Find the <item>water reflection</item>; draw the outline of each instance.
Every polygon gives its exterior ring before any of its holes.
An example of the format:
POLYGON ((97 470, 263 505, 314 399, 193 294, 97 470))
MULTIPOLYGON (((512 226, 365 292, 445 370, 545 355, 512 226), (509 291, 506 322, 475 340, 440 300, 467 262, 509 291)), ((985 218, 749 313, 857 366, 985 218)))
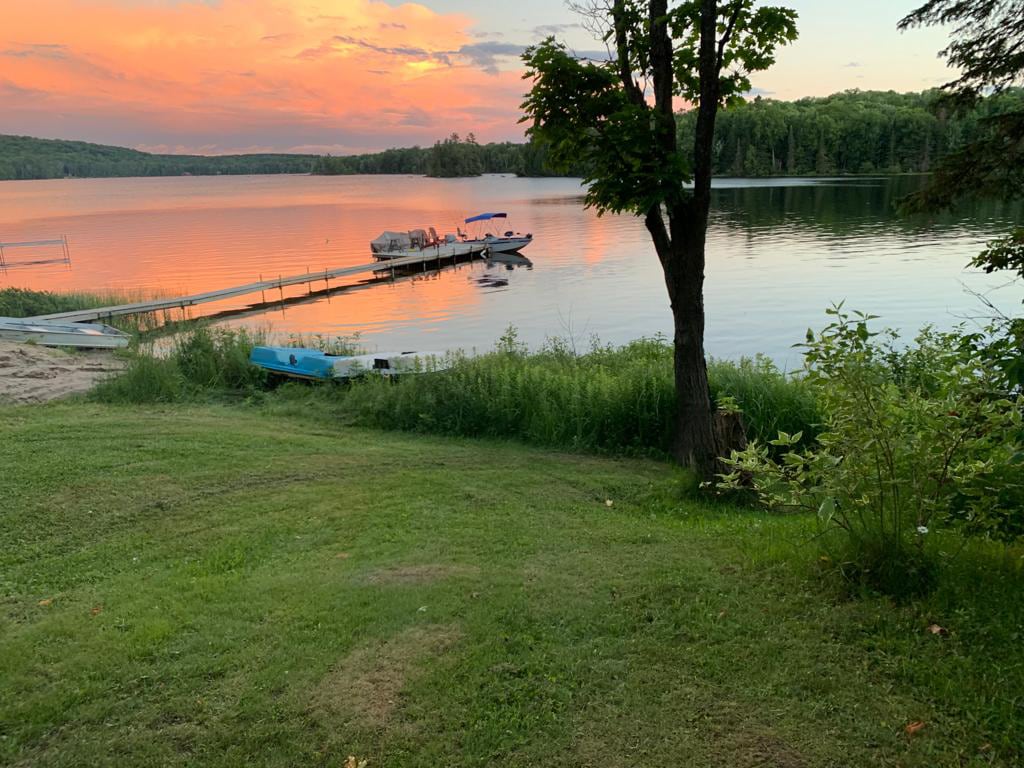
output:
MULTIPOLYGON (((0 182, 0 241, 33 239, 38 233, 66 232, 73 243, 73 267, 41 265, 0 274, 0 284, 56 290, 124 290, 168 295, 192 293, 312 270, 369 262, 368 242, 382 230, 434 225, 440 233, 451 231, 471 212, 504 209, 536 237, 523 256, 503 256, 441 270, 287 289, 276 296, 249 296, 196 309, 228 323, 268 324, 281 333, 359 334, 372 348, 487 348, 508 324, 516 325, 525 341, 536 345, 549 335, 572 335, 583 341, 592 334, 614 343, 670 330, 671 320, 660 269, 641 221, 629 216, 599 216, 583 208, 581 188, 576 180, 499 177, 447 180, 401 177, 219 177, 205 178, 0 182)), ((963 287, 985 292, 1002 278, 963 271, 982 244, 1020 218, 1020 207, 981 202, 953 215, 905 219, 896 214, 896 201, 922 183, 917 177, 891 179, 727 180, 716 185, 708 244, 707 295, 709 349, 720 357, 765 352, 786 360, 808 325, 820 326, 824 307, 840 299, 907 329, 929 322, 948 326, 978 305, 963 287)))

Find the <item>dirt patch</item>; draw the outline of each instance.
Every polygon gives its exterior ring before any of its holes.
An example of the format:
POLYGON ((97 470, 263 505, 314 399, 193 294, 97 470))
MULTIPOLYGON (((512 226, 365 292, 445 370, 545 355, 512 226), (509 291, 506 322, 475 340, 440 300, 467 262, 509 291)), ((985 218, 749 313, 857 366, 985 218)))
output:
POLYGON ((747 733, 739 732, 725 738, 722 747, 720 765, 724 768, 784 768, 806 768, 807 763, 796 750, 777 737, 765 733, 751 732, 747 733))
POLYGON ((452 564, 422 564, 390 567, 370 572, 364 577, 365 583, 376 584, 417 585, 434 583, 449 578, 461 576, 479 576, 479 568, 475 566, 452 564))
POLYGON ((88 391, 102 379, 123 369, 125 363, 111 352, 102 350, 82 350, 71 352, 28 344, 0 341, 0 403, 36 403, 49 401, 88 391))
POLYGON ((413 627, 383 642, 354 650, 324 677, 314 692, 312 704, 314 710, 333 719, 340 717, 352 720, 364 726, 380 728, 390 725, 400 704, 401 692, 415 675, 423 662, 444 653, 461 638, 459 627, 452 625, 432 625, 424 627, 413 627))

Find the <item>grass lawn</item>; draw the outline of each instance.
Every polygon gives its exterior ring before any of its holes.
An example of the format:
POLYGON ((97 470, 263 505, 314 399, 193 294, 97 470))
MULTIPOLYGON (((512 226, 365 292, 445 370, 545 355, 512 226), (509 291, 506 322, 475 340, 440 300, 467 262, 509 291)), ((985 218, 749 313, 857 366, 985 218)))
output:
POLYGON ((113 407, 67 404, 0 409, 0 763, 12 765, 166 765, 343 766, 350 754, 378 766, 1016 766, 1024 756, 1024 611, 1020 579, 976 555, 958 558, 934 596, 909 607, 874 598, 842 601, 834 587, 813 577, 812 523, 676 500, 673 470, 662 464, 576 456, 494 442, 432 438, 359 430, 236 407, 113 407), (925 726, 910 736, 904 727, 917 720, 925 726), (927 631, 933 622, 948 629, 948 636, 927 631))

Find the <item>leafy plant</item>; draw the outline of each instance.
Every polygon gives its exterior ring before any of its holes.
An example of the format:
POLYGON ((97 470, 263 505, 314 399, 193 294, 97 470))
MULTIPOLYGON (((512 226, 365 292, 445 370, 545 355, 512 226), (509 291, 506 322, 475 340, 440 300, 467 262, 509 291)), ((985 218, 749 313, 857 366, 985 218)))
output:
POLYGON ((818 515, 831 558, 845 577, 891 594, 914 594, 931 587, 936 565, 927 542, 939 529, 956 527, 966 532, 1002 537, 1020 534, 1024 520, 1024 461, 1021 405, 992 384, 999 381, 991 361, 957 334, 924 330, 910 347, 902 349, 895 333, 876 334, 869 329, 870 315, 843 313, 841 306, 828 310, 834 321, 818 334, 809 331, 805 351, 806 382, 816 390, 825 419, 815 447, 800 448, 802 435, 783 432, 767 443, 756 441, 727 461, 733 471, 721 477, 720 489, 753 488, 760 500, 771 508, 811 510, 818 515))

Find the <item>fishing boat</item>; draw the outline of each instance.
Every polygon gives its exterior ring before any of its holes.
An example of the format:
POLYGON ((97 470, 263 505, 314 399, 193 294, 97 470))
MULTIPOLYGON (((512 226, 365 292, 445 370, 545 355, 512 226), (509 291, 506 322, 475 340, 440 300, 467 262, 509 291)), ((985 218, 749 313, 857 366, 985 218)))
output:
POLYGON ((370 245, 373 258, 380 261, 385 261, 415 256, 441 259, 445 259, 482 254, 488 249, 485 243, 460 241, 455 235, 448 234, 442 238, 438 236, 434 228, 430 226, 429 230, 415 229, 406 232, 386 231, 372 241, 370 245))
POLYGON ((83 323, 61 323, 37 320, 30 318, 10 318, 0 317, 0 340, 27 343, 34 343, 41 346, 112 349, 126 347, 131 339, 128 335, 108 325, 83 323))
POLYGON ((476 230, 474 234, 460 230, 461 242, 484 245, 488 248, 490 253, 516 253, 533 241, 532 233, 523 234, 510 230, 505 231, 500 235, 482 231, 484 227, 483 222, 490 222, 497 219, 507 220, 507 213, 498 212, 496 213, 483 213, 465 219, 463 223, 467 225, 476 224, 476 230))
POLYGON ((269 372, 294 378, 313 380, 349 379, 367 375, 392 376, 441 370, 441 357, 438 353, 408 352, 380 353, 361 355, 334 355, 313 349, 282 347, 258 346, 253 348, 249 358, 252 364, 269 372))

